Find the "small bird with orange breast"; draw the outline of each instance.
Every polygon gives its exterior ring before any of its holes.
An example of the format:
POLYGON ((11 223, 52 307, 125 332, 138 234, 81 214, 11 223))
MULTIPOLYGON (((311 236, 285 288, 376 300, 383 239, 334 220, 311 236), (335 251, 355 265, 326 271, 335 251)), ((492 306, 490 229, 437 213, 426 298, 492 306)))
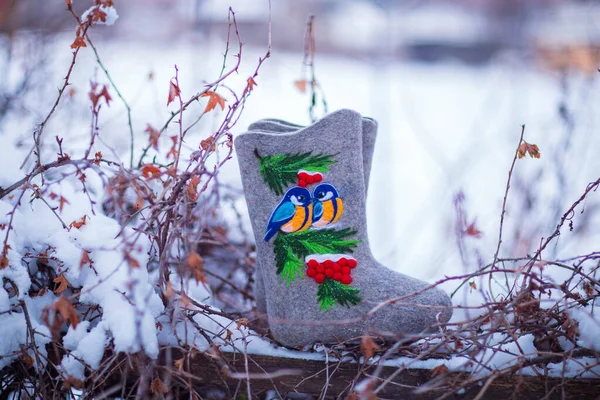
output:
POLYGON ((343 202, 334 186, 328 183, 324 183, 319 185, 314 189, 312 197, 314 202, 312 227, 320 228, 337 222, 343 214, 344 209, 343 202))
POLYGON ((266 233, 263 240, 267 242, 280 230, 285 233, 298 232, 308 229, 313 221, 313 206, 310 193, 306 188, 298 187, 293 187, 286 192, 283 198, 273 212, 266 227, 266 233))

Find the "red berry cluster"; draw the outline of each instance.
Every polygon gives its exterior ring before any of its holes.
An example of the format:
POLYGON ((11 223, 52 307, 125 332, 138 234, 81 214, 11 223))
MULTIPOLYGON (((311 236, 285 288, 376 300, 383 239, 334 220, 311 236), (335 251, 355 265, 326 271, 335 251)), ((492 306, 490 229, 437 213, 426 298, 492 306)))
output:
POLYGON ((316 283, 320 284, 327 278, 332 279, 348 286, 352 281, 352 277, 350 276, 351 270, 357 266, 356 260, 352 258, 348 259, 343 257, 336 261, 334 261, 329 259, 319 263, 317 260, 313 259, 308 260, 306 264, 308 268, 306 273, 308 277, 313 278, 316 283))
POLYGON ((323 178, 323 176, 320 172, 312 173, 304 171, 300 171, 297 175, 298 181, 298 186, 302 187, 306 187, 308 185, 321 182, 323 178))

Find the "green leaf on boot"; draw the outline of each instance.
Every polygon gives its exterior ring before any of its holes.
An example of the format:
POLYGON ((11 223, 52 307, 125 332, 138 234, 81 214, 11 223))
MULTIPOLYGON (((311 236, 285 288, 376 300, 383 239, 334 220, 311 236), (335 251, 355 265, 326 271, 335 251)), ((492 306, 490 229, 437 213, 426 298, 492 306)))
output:
POLYGON ((320 154, 314 155, 310 152, 305 153, 287 154, 268 155, 259 158, 260 168, 260 173, 270 189, 278 195, 283 195, 285 186, 296 183, 298 171, 303 170, 311 172, 327 172, 328 166, 336 162, 332 157, 334 156, 320 154))
POLYGON ((327 311, 336 303, 347 307, 358 304, 361 300, 358 294, 360 290, 331 279, 326 279, 318 286, 317 296, 320 306, 320 311, 327 311))

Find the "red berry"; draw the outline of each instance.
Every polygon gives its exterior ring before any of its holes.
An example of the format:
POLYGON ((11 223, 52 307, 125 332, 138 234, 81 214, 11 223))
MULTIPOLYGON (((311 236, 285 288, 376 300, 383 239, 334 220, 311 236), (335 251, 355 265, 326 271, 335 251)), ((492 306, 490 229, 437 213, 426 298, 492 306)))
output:
POLYGON ((347 267, 342 267, 341 272, 344 275, 349 275, 350 273, 350 268, 346 266, 347 267))
POLYGON ((303 180, 306 181, 306 179, 309 175, 305 172, 301 172, 297 174, 297 176, 299 180, 303 180))
POLYGON ((326 268, 332 268, 333 266, 333 261, 331 260, 325 260, 322 265, 326 268))
POLYGON ((307 186, 307 184, 305 180, 300 179, 298 182, 298 186, 300 187, 304 187, 303 188, 307 186))
POLYGON ((308 267, 312 268, 316 268, 319 264, 315 259, 310 259, 307 263, 308 267))
POLYGON ((317 174, 313 176, 313 179, 315 183, 317 183, 321 182, 323 178, 321 174, 317 174))
POLYGON ((308 175, 305 180, 306 180, 307 184, 311 184, 314 183, 314 178, 312 176, 308 175))
POLYGON ((351 268, 355 268, 357 265, 357 261, 354 259, 349 259, 348 262, 348 266, 351 268))
POLYGON ((313 268, 309 268, 306 273, 307 276, 313 278, 315 277, 317 273, 315 269, 313 268))
POLYGON ((316 282, 320 284, 321 283, 325 280, 325 276, 322 274, 320 273, 316 275, 314 279, 315 279, 316 282))
POLYGON ((333 264, 333 270, 337 272, 338 271, 340 271, 341 267, 339 264, 339 262, 338 264, 337 262, 333 264))
POLYGON ((333 278, 334 274, 334 271, 331 269, 327 269, 325 272, 325 276, 328 278, 333 278))
POLYGON ((325 268, 324 265, 321 264, 317 266, 316 269, 317 272, 322 274, 323 273, 325 272, 325 268))
POLYGON ((337 281, 341 281, 343 277, 343 276, 340 272, 336 272, 333 276, 333 279, 337 281))
POLYGON ((342 275, 341 283, 348 285, 352 282, 352 278, 348 275, 344 275, 343 277, 342 275))
POLYGON ((338 260, 339 265, 344 266, 346 266, 348 262, 349 261, 345 258, 343 257, 338 260))

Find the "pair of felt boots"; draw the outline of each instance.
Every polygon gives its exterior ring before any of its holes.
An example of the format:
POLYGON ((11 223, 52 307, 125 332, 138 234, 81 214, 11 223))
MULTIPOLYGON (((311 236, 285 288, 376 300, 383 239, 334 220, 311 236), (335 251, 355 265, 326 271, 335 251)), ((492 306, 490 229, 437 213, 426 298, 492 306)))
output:
MULTIPOLYGON (((319 342, 326 343, 356 339, 366 335, 394 338, 405 335, 424 333, 449 320, 452 314, 451 301, 445 293, 423 282, 391 270, 374 260, 369 246, 366 227, 365 201, 378 123, 350 110, 340 110, 326 116, 308 127, 299 126, 276 120, 261 120, 251 125, 248 131, 235 138, 235 147, 240 167, 242 180, 257 247, 256 297, 258 309, 266 313, 272 334, 282 344, 295 347, 319 342)), ((389 199, 388 204, 399 199, 389 199)))

